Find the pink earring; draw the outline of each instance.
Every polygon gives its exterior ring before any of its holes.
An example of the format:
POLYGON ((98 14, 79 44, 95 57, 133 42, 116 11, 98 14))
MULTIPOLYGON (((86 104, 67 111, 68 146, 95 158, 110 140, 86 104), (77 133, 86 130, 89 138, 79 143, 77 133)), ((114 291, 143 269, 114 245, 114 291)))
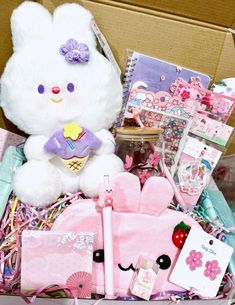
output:
POLYGON ((205 277, 210 277, 208 278, 212 281, 216 279, 217 277, 217 275, 221 274, 222 270, 221 269, 218 265, 218 261, 216 260, 212 260, 214 261, 208 261, 205 266, 206 268, 204 272, 205 277))
POLYGON ((189 254, 189 255, 186 259, 186 264, 189 265, 189 269, 192 271, 196 270, 196 268, 198 268, 202 266, 202 259, 201 261, 202 256, 203 256, 201 252, 198 252, 194 250, 192 250, 189 254))

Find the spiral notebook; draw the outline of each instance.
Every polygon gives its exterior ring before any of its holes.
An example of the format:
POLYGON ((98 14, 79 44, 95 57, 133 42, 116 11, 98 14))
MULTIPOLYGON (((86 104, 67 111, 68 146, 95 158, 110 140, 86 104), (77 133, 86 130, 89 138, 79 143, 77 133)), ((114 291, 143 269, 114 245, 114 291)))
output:
MULTIPOLYGON (((171 63, 152 57, 136 52, 132 52, 128 58, 127 63, 126 70, 124 78, 123 93, 123 100, 122 109, 118 118, 115 124, 116 128, 122 126, 124 121, 124 116, 130 94, 132 90, 143 90, 147 91, 151 93, 159 93, 159 99, 163 102, 164 96, 160 96, 163 92, 172 95, 172 90, 171 86, 175 83, 178 78, 180 78, 186 82, 200 82, 204 87, 208 87, 210 83, 211 79, 209 76, 186 68, 181 67, 171 63)), ((141 91, 140 93, 140 100, 141 98, 141 91)), ((171 98, 168 95, 167 98, 171 98)), ((178 115, 175 112, 174 115, 178 115)))

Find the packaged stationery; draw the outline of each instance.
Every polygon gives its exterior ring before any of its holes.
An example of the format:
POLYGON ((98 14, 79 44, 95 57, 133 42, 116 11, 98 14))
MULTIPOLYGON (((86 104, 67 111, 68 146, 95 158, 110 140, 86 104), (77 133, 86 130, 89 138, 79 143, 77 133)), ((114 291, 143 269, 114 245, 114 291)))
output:
POLYGON ((223 123, 222 122, 208 117, 204 114, 198 113, 196 113, 194 117, 194 118, 190 132, 204 139, 225 147, 228 143, 233 133, 234 129, 233 127, 223 123))
POLYGON ((224 79, 213 84, 210 88, 210 90, 211 90, 218 93, 228 96, 233 97, 235 98, 235 77, 231 78, 224 79))
POLYGON ((193 120, 192 126, 190 132, 204 139, 225 147, 228 143, 231 136, 233 132, 233 127, 226 124, 234 109, 235 105, 235 100, 234 96, 229 96, 219 93, 211 91, 207 89, 199 83, 192 82, 188 83, 184 81, 180 78, 178 78, 175 83, 172 87, 172 91, 175 97, 183 97, 185 103, 192 102, 194 101, 195 111, 192 118, 193 120))
MULTIPOLYGON (((177 98, 178 96, 182 97, 186 105, 190 101, 195 100, 196 112, 204 115, 212 119, 225 123, 227 122, 233 111, 235 106, 235 98, 233 95, 229 95, 216 92, 209 90, 200 83, 190 82, 186 82, 180 78, 178 78, 175 83, 171 88, 173 95, 177 98)), ((211 87, 215 90, 215 86, 211 87)))
POLYGON ((175 179, 178 183, 179 190, 184 200, 185 204, 188 209, 193 209, 197 202, 203 190, 209 182, 213 171, 220 159, 222 152, 214 147, 209 145, 202 141, 198 139, 191 136, 187 136, 185 145, 182 152, 180 156, 179 163, 176 174, 175 179))

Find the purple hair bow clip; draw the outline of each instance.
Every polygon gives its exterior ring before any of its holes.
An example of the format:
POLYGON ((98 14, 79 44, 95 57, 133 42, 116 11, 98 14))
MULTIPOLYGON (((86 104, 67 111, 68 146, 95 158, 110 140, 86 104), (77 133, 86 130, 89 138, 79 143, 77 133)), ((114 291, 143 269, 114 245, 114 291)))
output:
POLYGON ((61 55, 65 56, 65 60, 70 63, 84 63, 89 61, 89 49, 87 45, 83 43, 79 43, 74 39, 72 38, 67 41, 66 44, 61 45, 60 50, 59 49, 61 55))

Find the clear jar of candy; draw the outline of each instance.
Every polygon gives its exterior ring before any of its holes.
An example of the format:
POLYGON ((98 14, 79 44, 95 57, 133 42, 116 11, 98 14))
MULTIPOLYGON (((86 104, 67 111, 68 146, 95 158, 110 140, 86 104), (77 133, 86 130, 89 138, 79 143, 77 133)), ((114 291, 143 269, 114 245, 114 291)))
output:
POLYGON ((160 135, 163 129, 153 128, 129 127, 122 127, 116 129, 116 154, 121 158, 124 163, 125 169, 134 174, 138 176, 142 186, 150 176, 156 176, 161 175, 159 164, 160 158, 160 154, 157 148, 160 140, 160 135))

